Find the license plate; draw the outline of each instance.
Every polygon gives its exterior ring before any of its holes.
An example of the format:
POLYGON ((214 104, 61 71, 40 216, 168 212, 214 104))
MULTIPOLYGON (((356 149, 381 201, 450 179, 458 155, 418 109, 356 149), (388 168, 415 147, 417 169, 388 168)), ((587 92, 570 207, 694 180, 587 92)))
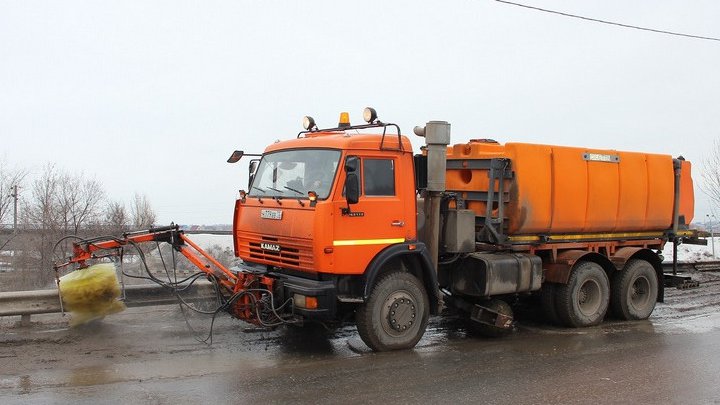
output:
POLYGON ((283 212, 279 210, 275 210, 263 209, 262 211, 261 209, 260 217, 266 219, 282 220, 282 214, 283 212))

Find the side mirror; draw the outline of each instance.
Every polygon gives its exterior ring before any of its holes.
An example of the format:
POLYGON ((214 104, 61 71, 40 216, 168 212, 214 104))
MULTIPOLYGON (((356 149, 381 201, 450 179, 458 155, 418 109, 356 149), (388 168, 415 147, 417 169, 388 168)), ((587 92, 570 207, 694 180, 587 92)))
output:
POLYGON ((357 171, 359 167, 359 158, 356 156, 348 156, 345 161, 345 171, 348 173, 352 173, 357 172, 357 171))
POLYGON ((347 156, 344 165, 346 173, 345 186, 345 190, 346 200, 348 205, 358 203, 360 194, 360 189, 359 178, 357 172, 359 168, 359 158, 356 156, 347 156))
POLYGON ((243 157, 244 153, 243 151, 235 150, 228 159, 227 162, 228 163, 235 163, 237 162, 243 157))
POLYGON ((254 159, 249 162, 248 173, 249 173, 248 190, 250 190, 253 181, 258 167, 259 161, 260 160, 254 159))
POLYGON ((227 160, 227 163, 235 163, 239 161, 243 156, 246 156, 259 157, 263 155, 259 154, 254 154, 244 153, 244 151, 239 150, 235 150, 227 160))
POLYGON ((359 200, 360 193, 360 189, 359 178, 356 172, 352 171, 348 171, 346 175, 345 184, 345 190, 346 200, 348 205, 353 204, 357 204, 359 200))

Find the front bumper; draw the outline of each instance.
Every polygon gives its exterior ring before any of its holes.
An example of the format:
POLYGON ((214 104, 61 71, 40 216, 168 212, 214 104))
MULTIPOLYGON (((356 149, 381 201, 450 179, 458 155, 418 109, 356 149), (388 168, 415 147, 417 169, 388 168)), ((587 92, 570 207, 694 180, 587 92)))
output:
POLYGON ((275 290, 275 294, 282 302, 298 294, 308 297, 317 297, 317 308, 313 309, 303 308, 298 305, 294 305, 294 313, 308 319, 329 320, 335 318, 337 310, 336 287, 334 281, 322 281, 309 279, 277 273, 269 273, 268 276, 276 279, 275 290))
POLYGON ((291 314, 308 319, 325 320, 333 320, 337 314, 337 292, 336 283, 332 280, 318 280, 272 271, 268 271, 262 266, 254 266, 249 263, 244 263, 238 268, 234 268, 235 272, 272 279, 272 294, 275 308, 283 307, 282 314, 291 314), (301 306, 302 302, 295 302, 291 305, 284 305, 289 299, 297 298, 297 294, 306 297, 313 297, 317 299, 317 306, 311 309, 301 306))

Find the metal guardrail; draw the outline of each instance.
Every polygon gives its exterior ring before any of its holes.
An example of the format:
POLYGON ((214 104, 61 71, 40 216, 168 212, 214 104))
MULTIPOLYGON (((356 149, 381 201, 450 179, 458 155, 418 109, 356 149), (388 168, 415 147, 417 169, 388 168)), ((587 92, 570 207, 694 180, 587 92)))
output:
MULTIPOLYGON (((204 234, 227 235, 231 235, 233 230, 201 229, 186 229, 180 228, 187 234, 204 234)), ((41 234, 49 231, 41 226, 31 225, 18 226, 17 231, 20 234, 26 233, 27 234, 41 234)), ((109 233, 106 227, 99 227, 97 228, 82 228, 81 231, 85 234, 103 235, 109 233)), ((13 234, 15 231, 11 224, 9 227, 2 224, 0 224, 0 234, 6 235, 13 234)))
POLYGON ((190 235, 195 234, 202 234, 221 235, 232 235, 234 231, 230 230, 205 230, 199 229, 197 230, 184 230, 183 232, 190 235))
MULTIPOLYGON (((36 314, 57 313, 61 312, 59 298, 57 289, 10 292, 0 292, 0 316, 21 316, 25 318, 36 314)), ((177 303, 177 297, 168 289, 156 284, 149 284, 145 285, 129 285, 124 287, 125 295, 124 301, 127 307, 135 307, 161 305, 177 303)), ((182 293, 183 299, 189 302, 194 302, 215 297, 212 284, 206 281, 197 281, 190 288, 182 293)))

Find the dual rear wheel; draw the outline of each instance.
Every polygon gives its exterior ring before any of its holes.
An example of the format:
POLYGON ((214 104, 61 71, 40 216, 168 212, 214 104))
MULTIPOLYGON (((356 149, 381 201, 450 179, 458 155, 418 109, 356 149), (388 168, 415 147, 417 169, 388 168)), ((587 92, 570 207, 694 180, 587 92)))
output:
POLYGON ((629 261, 622 271, 615 272, 611 281, 601 266, 592 262, 579 262, 573 270, 567 284, 545 283, 541 292, 541 300, 546 317, 553 323, 571 327, 581 327, 597 325, 602 322, 609 308, 617 318, 624 320, 634 320, 647 319, 654 309, 658 291, 658 280, 655 270, 651 264, 644 260, 634 259, 629 261))
POLYGON ((638 320, 647 319, 654 309, 658 294, 658 279, 656 271, 648 261, 634 259, 628 262, 624 270, 620 272, 616 272, 612 280, 611 301, 611 308, 615 316, 624 320, 638 320))

